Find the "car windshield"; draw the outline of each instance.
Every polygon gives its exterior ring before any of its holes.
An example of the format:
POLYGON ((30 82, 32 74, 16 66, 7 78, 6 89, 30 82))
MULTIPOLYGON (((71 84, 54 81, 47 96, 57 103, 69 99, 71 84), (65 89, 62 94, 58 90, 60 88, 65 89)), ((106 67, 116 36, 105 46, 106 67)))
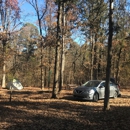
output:
POLYGON ((83 85, 83 86, 88 87, 97 87, 100 83, 102 81, 89 81, 84 84, 83 85))

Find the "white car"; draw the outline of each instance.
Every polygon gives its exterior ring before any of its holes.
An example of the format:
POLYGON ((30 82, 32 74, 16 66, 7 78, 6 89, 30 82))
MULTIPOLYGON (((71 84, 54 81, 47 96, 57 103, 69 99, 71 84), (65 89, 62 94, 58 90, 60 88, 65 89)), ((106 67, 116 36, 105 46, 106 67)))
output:
MULTIPOLYGON (((105 96, 105 80, 91 80, 82 85, 78 87, 73 90, 73 96, 77 98, 80 98, 86 100, 92 100, 97 102, 99 99, 103 99, 105 96)), ((119 93, 119 88, 118 90, 117 85, 110 81, 110 93, 109 97, 117 98, 119 93)))

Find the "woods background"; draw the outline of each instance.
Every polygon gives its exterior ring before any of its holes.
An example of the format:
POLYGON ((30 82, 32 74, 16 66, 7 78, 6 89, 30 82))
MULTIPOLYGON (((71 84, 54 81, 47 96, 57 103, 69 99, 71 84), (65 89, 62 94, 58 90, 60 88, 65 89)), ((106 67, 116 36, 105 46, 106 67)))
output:
MULTIPOLYGON (((3 81, 3 75, 5 78, 5 85, 14 78, 19 79, 23 86, 42 87, 52 87, 57 81, 60 88, 68 84, 78 84, 83 83, 91 79, 102 79, 106 77, 106 72, 107 46, 108 48, 107 41, 109 32, 108 31, 108 5, 107 1, 101 0, 61 0, 44 0, 42 7, 37 0, 33 1, 29 0, 26 1, 33 7, 37 17, 36 23, 32 24, 29 20, 27 23, 21 24, 19 28, 13 28, 20 23, 20 7, 18 2, 16 2, 16 5, 10 5, 5 2, 1 0, 0 5, 1 24, 0 41, 0 72, 1 86, 3 81)), ((114 0, 113 21, 113 39, 112 46, 111 77, 114 77, 123 89, 124 88, 128 87, 129 83, 130 75, 130 48, 129 44, 130 34, 130 5, 129 0, 114 0)))

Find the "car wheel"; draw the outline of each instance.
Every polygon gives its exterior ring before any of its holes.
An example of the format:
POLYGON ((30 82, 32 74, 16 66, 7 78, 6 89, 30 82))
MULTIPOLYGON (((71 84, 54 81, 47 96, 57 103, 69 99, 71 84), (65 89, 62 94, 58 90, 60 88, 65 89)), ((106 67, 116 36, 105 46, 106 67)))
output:
POLYGON ((93 97, 93 101, 96 102, 98 101, 98 93, 95 93, 93 97))
POLYGON ((121 97, 121 94, 119 94, 118 97, 121 97))
POLYGON ((115 90, 113 97, 113 98, 117 98, 118 96, 116 91, 115 90))

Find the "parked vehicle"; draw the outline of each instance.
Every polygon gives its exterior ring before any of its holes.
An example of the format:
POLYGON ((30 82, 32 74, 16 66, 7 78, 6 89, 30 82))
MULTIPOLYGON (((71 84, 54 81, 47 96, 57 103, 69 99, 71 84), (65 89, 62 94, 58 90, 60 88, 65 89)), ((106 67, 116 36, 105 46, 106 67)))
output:
MULTIPOLYGON (((91 80, 78 87, 73 90, 73 96, 77 98, 80 98, 86 100, 92 100, 97 102, 99 99, 103 99, 105 96, 105 80, 91 80)), ((120 93, 118 88, 116 84, 110 81, 110 95, 109 97, 117 98, 119 94, 120 93)))
POLYGON ((116 83, 116 86, 118 90, 118 97, 121 97, 120 85, 116 83))
MULTIPOLYGON (((120 86, 116 81, 115 78, 110 78, 110 81, 114 83, 114 85, 115 83, 118 90, 118 97, 121 97, 120 86)), ((104 78, 104 80, 105 80, 105 79, 104 78)))

